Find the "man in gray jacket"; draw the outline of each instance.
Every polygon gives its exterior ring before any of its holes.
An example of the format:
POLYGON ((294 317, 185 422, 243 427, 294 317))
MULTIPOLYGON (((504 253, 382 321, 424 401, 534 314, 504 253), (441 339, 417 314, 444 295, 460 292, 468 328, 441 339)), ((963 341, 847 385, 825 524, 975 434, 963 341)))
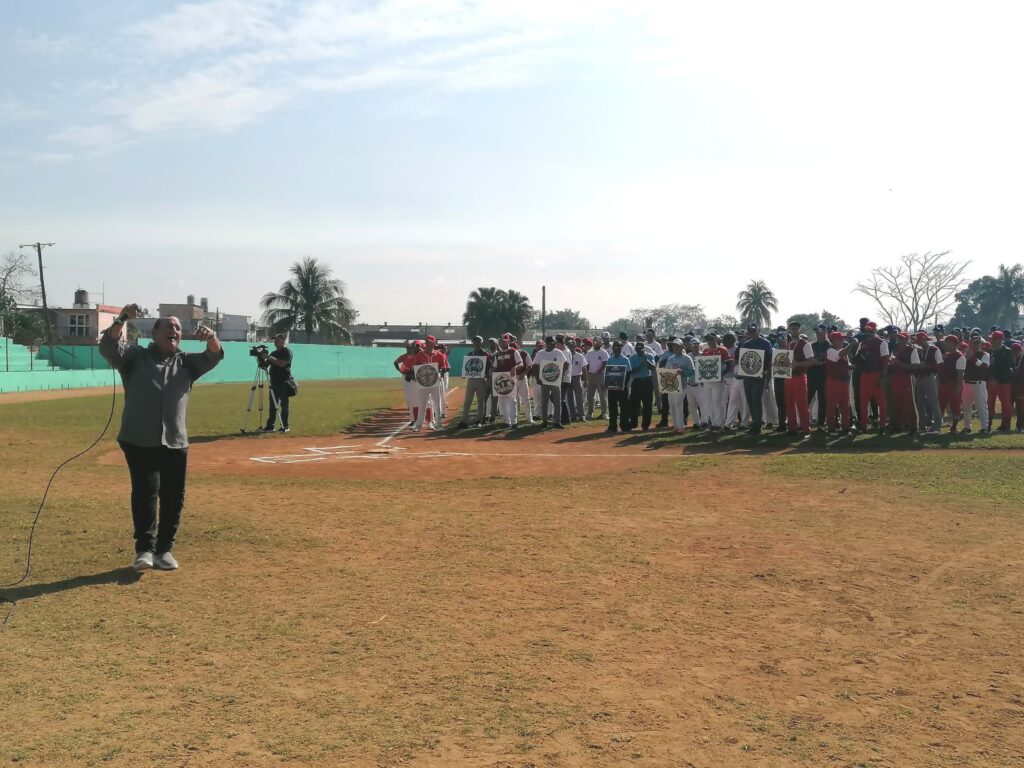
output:
POLYGON ((132 484, 131 499, 136 555, 133 567, 139 571, 149 569, 174 570, 179 566, 171 551, 175 540, 184 501, 188 443, 185 424, 187 403, 194 381, 216 366, 224 356, 223 348, 212 330, 201 325, 195 331, 195 338, 207 344, 206 351, 186 354, 179 349, 182 333, 180 321, 173 316, 156 319, 152 332, 153 341, 146 347, 128 344, 123 335, 125 321, 139 317, 140 309, 136 303, 124 308, 111 327, 104 332, 98 344, 101 354, 121 376, 126 397, 118 440, 127 461, 132 484))

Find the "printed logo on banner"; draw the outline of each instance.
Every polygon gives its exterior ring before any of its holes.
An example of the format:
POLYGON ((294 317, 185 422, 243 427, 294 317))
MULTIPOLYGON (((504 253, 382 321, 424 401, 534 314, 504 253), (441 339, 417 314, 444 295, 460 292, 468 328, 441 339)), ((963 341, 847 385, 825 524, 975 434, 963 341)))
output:
POLYGON ((562 374, 563 364, 556 361, 545 361, 540 366, 539 373, 541 381, 546 384, 550 385, 561 382, 562 374))
POLYGON ((764 370, 764 351, 759 349, 740 349, 737 362, 737 375, 743 377, 757 377, 762 375, 764 370))
POLYGON ((423 364, 415 367, 414 372, 414 377, 418 384, 425 388, 436 386, 441 378, 437 364, 423 364))
POLYGON ((466 356, 463 361, 462 377, 470 379, 481 379, 485 377, 486 365, 486 357, 482 356, 466 356))
POLYGON ((516 388, 516 381, 514 373, 508 372, 494 372, 492 378, 492 390, 496 395, 505 396, 513 394, 516 388))
POLYGON ((678 393, 682 391, 681 377, 679 369, 663 369, 657 371, 658 375, 659 391, 664 394, 678 393))
POLYGON ((715 383, 722 381, 722 358, 717 355, 704 355, 696 357, 696 378, 698 383, 715 383))
POLYGON ((774 350, 772 358, 772 374, 774 378, 780 378, 787 379, 792 377, 793 367, 793 350, 774 350))
POLYGON ((625 389, 625 383, 628 366, 620 364, 608 364, 605 369, 605 376, 604 380, 607 389, 613 391, 621 391, 625 389))

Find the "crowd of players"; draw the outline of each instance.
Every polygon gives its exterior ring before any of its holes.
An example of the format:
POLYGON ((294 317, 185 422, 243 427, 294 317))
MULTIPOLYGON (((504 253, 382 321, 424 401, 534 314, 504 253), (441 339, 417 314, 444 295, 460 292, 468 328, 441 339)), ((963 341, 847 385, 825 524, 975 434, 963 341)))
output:
MULTIPOLYGON (((850 433, 870 431, 937 433, 947 424, 949 432, 971 433, 976 418, 979 433, 990 433, 998 416, 1000 432, 1016 431, 1024 433, 1024 332, 942 327, 910 333, 891 325, 879 330, 874 322, 862 317, 857 329, 846 330, 820 325, 806 335, 798 322, 763 335, 754 324, 741 331, 691 333, 659 337, 652 328, 630 340, 624 331, 614 341, 607 331, 596 337, 549 336, 529 350, 512 333, 485 340, 476 336, 469 354, 487 361, 483 378, 467 378, 462 413, 455 427, 468 428, 475 403, 475 425, 501 421, 510 428, 537 422, 560 429, 570 421, 607 420, 609 432, 657 429, 761 432, 765 427, 806 437, 814 426, 833 433, 850 433), (737 362, 743 348, 764 351, 761 375, 737 376, 737 362), (697 381, 695 358, 715 355, 722 358, 721 381, 697 381), (773 377, 772 352, 778 349, 793 350, 791 378, 773 377), (659 393, 658 368, 676 368, 684 384, 679 392, 659 393), (497 371, 514 375, 517 385, 507 393, 495 394, 490 382, 497 371), (628 373, 622 386, 608 386, 604 376, 609 365, 624 366, 628 373), (553 362, 562 366, 561 382, 541 381, 540 366, 553 362), (655 409, 661 420, 652 424, 655 409)), ((446 349, 431 337, 411 343, 394 364, 403 377, 413 430, 443 428, 450 367, 446 349), (416 367, 430 362, 438 367, 440 379, 435 387, 422 387, 413 379, 416 367)))

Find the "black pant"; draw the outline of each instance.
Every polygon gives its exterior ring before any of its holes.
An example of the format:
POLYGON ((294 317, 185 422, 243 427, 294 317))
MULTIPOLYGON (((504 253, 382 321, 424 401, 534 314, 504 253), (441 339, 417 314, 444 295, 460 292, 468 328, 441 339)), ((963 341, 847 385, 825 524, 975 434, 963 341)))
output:
POLYGON ((185 485, 188 448, 178 449, 141 447, 122 442, 120 445, 125 455, 132 483, 131 504, 136 552, 169 552, 173 547, 185 498, 185 485), (159 499, 159 525, 157 521, 157 503, 159 499))
POLYGON ((621 429, 624 430, 628 428, 629 424, 629 406, 627 398, 627 394, 625 390, 613 390, 609 389, 607 393, 609 413, 609 430, 621 429))
POLYGON ((284 382, 271 382, 270 387, 272 395, 270 401, 267 428, 273 428, 276 421, 279 405, 281 418, 281 423, 283 428, 289 428, 289 398, 287 386, 284 382))
POLYGON ((763 425, 763 397, 765 382, 764 377, 744 377, 743 380, 744 391, 748 406, 752 423, 752 427, 755 431, 759 431, 763 425))
POLYGON ((816 369, 811 368, 807 375, 808 385, 808 404, 812 401, 815 396, 817 396, 817 414, 816 419, 819 427, 823 427, 826 421, 825 404, 825 378, 824 373, 820 368, 816 369))
POLYGON ((644 430, 649 429, 651 422, 654 386, 652 378, 633 379, 630 385, 629 406, 630 413, 629 424, 632 429, 638 425, 638 416, 641 420, 640 424, 644 430))
POLYGON ((569 424, 572 420, 572 408, 571 404, 574 398, 571 382, 563 382, 561 384, 561 400, 560 411, 562 424, 569 424))
POLYGON ((662 394, 660 397, 660 407, 659 411, 661 418, 659 424, 662 425, 667 425, 670 411, 669 398, 667 394, 662 394))

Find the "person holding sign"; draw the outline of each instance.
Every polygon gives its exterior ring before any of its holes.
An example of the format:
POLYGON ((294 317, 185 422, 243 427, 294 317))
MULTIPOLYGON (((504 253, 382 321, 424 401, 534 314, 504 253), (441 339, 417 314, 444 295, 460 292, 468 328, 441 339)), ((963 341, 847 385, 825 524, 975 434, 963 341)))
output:
POLYGON ((653 372, 657 370, 654 356, 646 350, 644 342, 638 340, 635 344, 636 353, 629 359, 630 390, 629 399, 629 426, 626 431, 632 431, 639 422, 644 432, 649 431, 651 423, 654 387, 653 380, 653 372))
POLYGON ((802 433, 805 439, 811 434, 808 395, 807 369, 818 364, 811 345, 805 336, 800 335, 801 324, 797 322, 790 322, 787 329, 791 339, 788 344, 788 348, 793 354, 792 371, 791 378, 785 383, 785 399, 789 434, 793 435, 802 433))
POLYGON ((536 352, 533 358, 533 366, 534 374, 541 386, 540 409, 543 428, 547 427, 549 423, 549 414, 553 415, 554 428, 564 429, 561 419, 561 404, 562 382, 563 377, 569 368, 569 361, 561 351, 555 348, 555 337, 549 336, 544 339, 545 344, 544 349, 536 352))
POLYGON ((683 342, 679 339, 673 338, 668 341, 669 351, 665 363, 666 368, 679 370, 679 375, 683 380, 678 392, 674 392, 668 395, 668 402, 672 428, 677 433, 685 433, 686 425, 686 412, 685 405, 688 386, 693 383, 695 376, 695 369, 692 359, 683 351, 683 342))
POLYGON ((414 408, 417 416, 411 430, 418 433, 426 419, 429 429, 439 429, 441 425, 436 417, 440 414, 439 406, 441 394, 440 375, 442 368, 447 366, 446 358, 436 347, 436 337, 427 335, 422 350, 411 356, 407 356, 404 366, 403 373, 411 371, 416 381, 414 408), (427 386, 423 382, 427 377, 417 377, 417 368, 426 365, 433 366, 436 372, 436 379, 427 386))
POLYGON ((611 345, 612 351, 604 368, 604 382, 607 390, 609 421, 608 432, 615 433, 620 429, 625 432, 628 428, 629 414, 626 385, 629 367, 629 359, 622 352, 622 341, 616 340, 611 345))
POLYGON ((477 421, 478 425, 483 423, 486 415, 486 406, 489 395, 487 385, 491 370, 491 356, 483 347, 483 337, 478 335, 472 338, 473 348, 466 357, 463 368, 463 375, 465 379, 465 392, 462 416, 457 428, 468 428, 468 416, 474 397, 477 402, 477 421), (475 362, 469 358, 476 358, 475 362))
POLYGON ((740 344, 740 350, 747 349, 760 350, 763 354, 763 370, 760 376, 745 376, 743 380, 744 384, 744 392, 750 413, 751 419, 750 435, 760 435, 763 424, 763 411, 764 397, 766 390, 771 388, 772 344, 759 333, 759 328, 755 323, 747 326, 747 339, 740 344))
POLYGON ((497 398, 499 412, 510 428, 515 429, 517 425, 517 410, 515 377, 522 369, 522 359, 520 353, 511 347, 510 334, 502 334, 499 344, 499 350, 494 356, 492 362, 492 387, 497 398), (499 374, 506 374, 500 381, 499 374))
POLYGON ((703 400, 702 417, 706 409, 707 415, 706 421, 710 421, 712 432, 720 432, 724 429, 728 394, 724 376, 729 367, 732 363, 732 359, 727 350, 719 344, 719 337, 715 331, 709 331, 705 336, 706 347, 701 356, 719 357, 721 361, 721 370, 724 377, 718 381, 706 381, 702 383, 703 393, 703 400))

